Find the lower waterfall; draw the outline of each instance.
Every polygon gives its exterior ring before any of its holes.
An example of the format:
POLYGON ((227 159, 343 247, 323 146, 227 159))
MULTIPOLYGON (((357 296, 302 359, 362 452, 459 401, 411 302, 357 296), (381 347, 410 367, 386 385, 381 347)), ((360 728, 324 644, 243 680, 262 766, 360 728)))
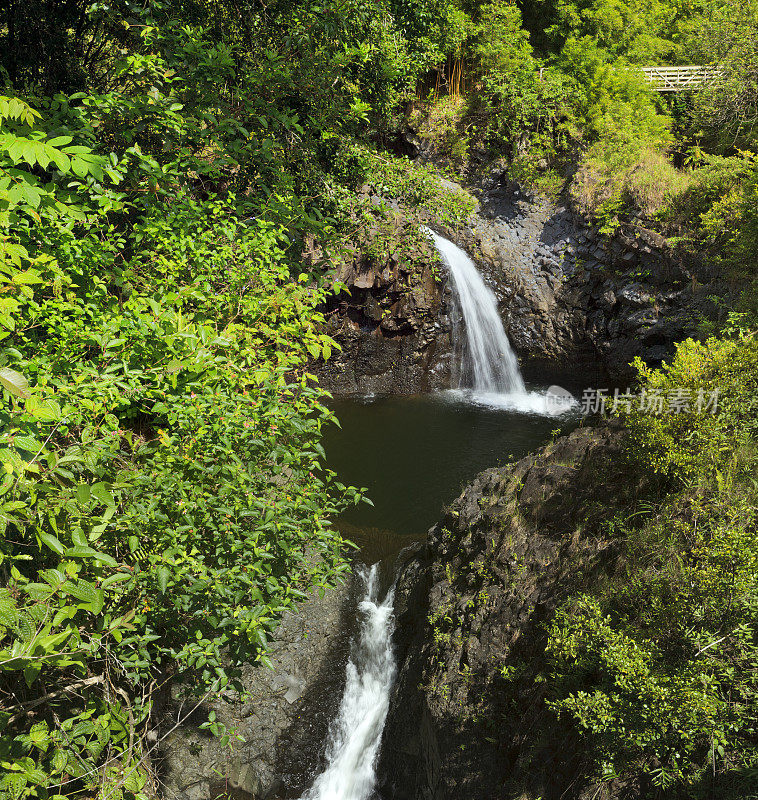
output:
POLYGON ((390 693, 395 676, 396 665, 392 647, 394 590, 390 589, 382 601, 378 599, 379 578, 378 565, 360 573, 360 578, 365 584, 365 594, 358 607, 361 623, 346 670, 347 680, 338 713, 331 726, 326 754, 327 766, 300 800, 368 800, 375 786, 375 763, 388 710, 390 693))

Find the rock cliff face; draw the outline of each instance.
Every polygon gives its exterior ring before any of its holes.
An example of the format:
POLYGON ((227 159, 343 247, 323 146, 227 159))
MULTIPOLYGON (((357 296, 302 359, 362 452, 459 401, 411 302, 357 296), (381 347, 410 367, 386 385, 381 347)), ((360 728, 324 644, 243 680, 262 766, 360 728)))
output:
MULTIPOLYGON (((335 283, 344 284, 349 291, 333 295, 326 309, 327 332, 337 340, 343 349, 316 367, 321 386, 338 394, 411 394, 449 387, 451 340, 449 316, 450 298, 432 246, 423 236, 408 241, 397 231, 381 248, 372 247, 371 236, 367 247, 357 250, 353 258, 345 263, 335 276, 335 283)), ((395 229, 403 227, 402 218, 395 217, 395 229)))
MULTIPOLYGON (((527 376, 543 369, 591 372, 621 381, 635 375, 629 364, 636 355, 655 367, 672 354, 675 342, 695 333, 702 320, 715 315, 716 276, 705 261, 677 256, 660 235, 639 226, 626 226, 609 239, 567 207, 531 198, 496 170, 481 180, 475 190, 481 205, 468 226, 454 230, 438 229, 469 252, 498 298, 501 317, 527 376)), ((316 369, 325 388, 340 394, 408 394, 450 387, 452 349, 450 315, 453 301, 444 268, 436 268, 431 246, 421 243, 411 250, 384 253, 381 258, 360 252, 337 276, 351 291, 330 301, 328 330, 340 343, 344 351, 316 369)), ((402 220, 402 209, 395 208, 396 220, 402 220)))
POLYGON ((316 594, 283 619, 270 657, 274 669, 259 665, 248 665, 241 679, 247 693, 243 697, 231 692, 223 699, 203 705, 187 717, 195 701, 182 702, 176 697, 164 718, 163 730, 169 731, 177 721, 182 721, 162 742, 162 796, 167 800, 212 800, 218 797, 235 797, 241 800, 276 800, 300 796, 323 766, 322 761, 329 723, 335 715, 344 686, 345 672, 355 615, 356 589, 346 584, 321 596, 316 594), (199 727, 207 719, 211 710, 231 735, 230 747, 199 727))
POLYGON ((621 453, 623 432, 609 426, 594 429, 581 428, 514 465, 485 471, 468 487, 429 534, 426 543, 407 555, 396 589, 398 677, 384 734, 380 766, 381 796, 387 800, 549 800, 609 797, 582 777, 590 773, 578 741, 547 709, 539 673, 545 668, 545 624, 566 596, 615 568, 615 544, 604 536, 601 520, 630 502, 637 488, 630 483, 621 453))
POLYGON ((554 205, 527 197, 514 182, 508 181, 496 171, 485 178, 478 187, 481 209, 469 227, 448 233, 475 259, 497 296, 510 341, 525 364, 582 367, 602 365, 611 376, 620 380, 633 374, 628 365, 638 355, 651 365, 658 365, 673 352, 674 343, 694 333, 702 319, 713 316, 714 274, 704 261, 679 257, 660 235, 641 226, 626 226, 609 239, 564 205, 554 205))

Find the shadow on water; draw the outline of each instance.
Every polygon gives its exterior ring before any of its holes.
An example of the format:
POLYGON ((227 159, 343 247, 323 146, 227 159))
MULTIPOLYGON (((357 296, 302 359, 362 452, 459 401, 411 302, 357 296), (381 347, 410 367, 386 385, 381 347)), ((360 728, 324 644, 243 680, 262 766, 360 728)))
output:
POLYGON ((374 505, 363 504, 346 510, 336 522, 343 535, 359 546, 364 562, 369 563, 390 558, 414 540, 422 538, 440 516, 441 512, 480 471, 516 460, 548 441, 554 431, 566 432, 578 424, 578 414, 554 417, 504 410, 467 402, 443 393, 439 395, 336 400, 330 404, 342 427, 331 426, 325 437, 327 463, 343 482, 365 488, 374 505))

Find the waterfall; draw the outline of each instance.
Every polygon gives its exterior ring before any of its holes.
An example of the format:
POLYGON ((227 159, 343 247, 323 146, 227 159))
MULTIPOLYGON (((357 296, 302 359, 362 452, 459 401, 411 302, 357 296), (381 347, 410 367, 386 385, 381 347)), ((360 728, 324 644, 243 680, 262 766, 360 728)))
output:
POLYGON ((519 370, 517 359, 511 347, 498 312, 495 295, 485 283, 472 260, 464 251, 453 243, 429 230, 428 232, 450 273, 454 292, 465 326, 465 334, 458 388, 471 388, 474 392, 496 395, 520 395, 525 393, 525 386, 519 370))
POLYGON ((388 710, 390 691, 394 680, 396 667, 392 647, 394 590, 390 590, 382 601, 378 600, 378 568, 376 564, 368 570, 361 571, 361 578, 365 584, 365 594, 358 607, 361 617, 361 623, 346 670, 347 680, 338 714, 330 728, 326 755, 327 766, 301 800, 368 800, 375 786, 375 763, 388 710))
POLYGON ((576 404, 571 395, 560 387, 553 386, 545 393, 527 392, 518 364, 499 315, 495 295, 485 283, 472 260, 462 249, 429 229, 424 229, 432 240, 451 276, 453 292, 462 317, 463 326, 455 325, 456 350, 460 352, 457 380, 457 389, 475 401, 487 405, 541 414, 556 415, 571 409, 576 404))

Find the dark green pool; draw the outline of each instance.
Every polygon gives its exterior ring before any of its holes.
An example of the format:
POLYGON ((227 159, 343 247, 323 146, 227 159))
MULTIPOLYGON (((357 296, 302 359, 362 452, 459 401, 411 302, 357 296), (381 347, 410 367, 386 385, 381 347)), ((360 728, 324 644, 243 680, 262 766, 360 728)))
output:
POLYGON ((491 407, 466 401, 459 395, 445 393, 437 395, 335 401, 331 404, 343 428, 330 427, 325 440, 327 463, 345 483, 366 487, 375 506, 363 505, 346 511, 337 523, 344 534, 360 546, 367 561, 375 560, 398 551, 416 537, 423 535, 439 518, 442 507, 453 500, 473 477, 483 470, 523 456, 546 442, 554 430, 568 430, 578 423, 578 415, 569 413, 558 417, 491 407))

